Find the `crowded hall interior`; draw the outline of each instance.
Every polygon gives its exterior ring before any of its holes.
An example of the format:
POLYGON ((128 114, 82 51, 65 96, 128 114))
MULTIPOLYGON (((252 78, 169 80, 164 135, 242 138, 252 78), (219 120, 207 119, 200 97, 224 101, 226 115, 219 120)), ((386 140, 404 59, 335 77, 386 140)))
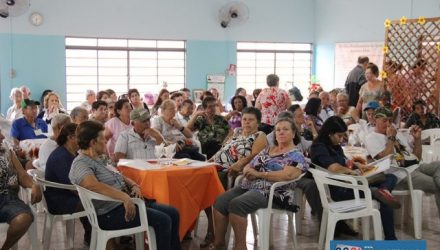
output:
POLYGON ((65 0, 49 1, 27 0, 0 0, 0 249, 97 249, 101 250, 138 249, 163 250, 326 249, 440 249, 440 167, 440 0, 271 0, 185 0, 111 0, 65 0))

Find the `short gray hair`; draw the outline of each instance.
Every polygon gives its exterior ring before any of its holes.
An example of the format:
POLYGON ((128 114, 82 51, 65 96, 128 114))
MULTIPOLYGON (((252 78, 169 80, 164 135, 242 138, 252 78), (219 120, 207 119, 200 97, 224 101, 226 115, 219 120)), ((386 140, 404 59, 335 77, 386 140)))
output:
POLYGON ((76 107, 71 111, 70 116, 72 119, 72 120, 76 117, 78 116, 83 112, 87 114, 88 114, 88 111, 84 108, 79 106, 77 107, 76 107))
POLYGON ((15 98, 16 93, 19 92, 21 93, 21 89, 19 88, 12 88, 10 94, 10 99, 13 100, 11 99, 15 98))
POLYGON ((63 126, 68 124, 71 123, 71 119, 69 115, 61 113, 57 114, 52 118, 51 123, 52 128, 55 128, 63 126))

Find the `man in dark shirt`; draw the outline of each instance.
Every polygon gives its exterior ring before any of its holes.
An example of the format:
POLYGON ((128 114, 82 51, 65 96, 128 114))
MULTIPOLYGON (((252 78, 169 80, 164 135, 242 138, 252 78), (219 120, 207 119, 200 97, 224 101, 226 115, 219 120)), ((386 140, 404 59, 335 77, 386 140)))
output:
POLYGON ((359 56, 358 59, 358 65, 350 71, 350 72, 347 77, 345 84, 345 89, 349 97, 349 106, 356 106, 359 98, 359 91, 361 87, 366 81, 365 75, 365 71, 367 67, 369 62, 369 58, 365 56, 359 56))

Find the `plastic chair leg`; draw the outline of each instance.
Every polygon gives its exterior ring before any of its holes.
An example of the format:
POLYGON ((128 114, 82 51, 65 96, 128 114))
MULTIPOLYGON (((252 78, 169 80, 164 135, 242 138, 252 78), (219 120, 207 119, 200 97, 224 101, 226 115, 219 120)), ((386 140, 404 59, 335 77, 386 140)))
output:
MULTIPOLYGON (((100 233, 102 234, 97 234, 96 248, 94 249, 99 250, 105 250, 106 248, 107 243, 108 239, 108 238, 104 236, 104 233, 100 233)), ((91 247, 90 249, 92 249, 91 247)))
POLYGON ((53 224, 55 221, 55 217, 51 215, 47 214, 46 216, 44 228, 45 228, 44 231, 43 246, 43 250, 49 250, 50 246, 52 232, 52 228, 53 224))
POLYGON ((370 217, 362 217, 362 230, 363 240, 370 240, 370 217))
POLYGON ((253 229, 254 241, 257 242, 258 238, 258 234, 259 230, 258 232, 259 229, 255 213, 252 213, 251 216, 252 227, 253 229))
POLYGON ((297 235, 296 224, 296 215, 299 213, 292 214, 294 213, 290 213, 288 214, 289 222, 289 230, 291 230, 292 237, 294 248, 294 249, 298 249, 297 240, 296 233, 297 235))
POLYGON ((39 249, 38 244, 38 238, 37 227, 36 216, 34 222, 33 221, 30 227, 29 226, 28 232, 30 240, 31 248, 32 250, 36 250, 39 249))
POLYGON ((92 228, 91 238, 90 247, 89 249, 96 249, 97 243, 97 234, 96 229, 92 228))
POLYGON ((412 206, 413 215, 414 231, 414 235, 415 239, 422 239, 422 208, 423 196, 423 192, 419 190, 414 190, 413 194, 414 194, 413 198, 414 200, 412 206))
POLYGON ((73 220, 67 220, 66 222, 65 220, 66 228, 66 247, 70 249, 73 249, 74 245, 75 229, 75 221, 73 220))
POLYGON ((383 239, 382 226, 381 220, 380 213, 379 211, 373 211, 373 215, 372 217, 373 221, 374 235, 374 239, 377 240, 381 240, 383 239))
POLYGON ((331 217, 329 217, 327 226, 326 235, 325 250, 329 250, 330 242, 334 237, 334 235, 336 224, 339 221, 335 218, 331 217))
POLYGON ((144 248, 144 233, 142 232, 143 233, 139 233, 135 234, 135 240, 136 246, 136 250, 143 250, 144 248))
POLYGON ((324 248, 324 243, 326 239, 326 234, 328 218, 328 212, 325 210, 324 209, 322 216, 320 230, 319 238, 318 243, 318 249, 320 250, 324 248))
POLYGON ((257 209, 258 220, 259 230, 259 234, 258 241, 259 249, 266 250, 270 249, 269 248, 270 229, 271 215, 266 212, 266 209, 259 209, 258 211, 257 209))
POLYGON ((156 237, 155 232, 153 227, 149 226, 149 233, 150 235, 148 244, 149 248, 149 250, 157 250, 156 237))

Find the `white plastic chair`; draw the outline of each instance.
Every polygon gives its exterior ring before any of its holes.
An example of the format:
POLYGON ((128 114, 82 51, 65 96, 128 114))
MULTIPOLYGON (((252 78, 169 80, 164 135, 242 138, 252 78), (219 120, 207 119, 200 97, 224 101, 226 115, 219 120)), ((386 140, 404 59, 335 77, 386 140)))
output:
POLYGON ((336 174, 321 170, 317 169, 308 168, 313 175, 319 191, 323 209, 319 240, 318 245, 318 249, 323 249, 325 240, 325 249, 328 250, 330 241, 333 240, 336 224, 340 220, 344 220, 356 218, 362 218, 362 223, 363 239, 368 241, 369 237, 370 222, 369 217, 373 218, 374 236, 375 240, 382 240, 382 229, 380 213, 378 209, 372 204, 375 204, 372 199, 371 192, 368 185, 368 182, 365 177, 360 177, 336 174), (352 189, 354 192, 354 199, 336 202, 331 199, 329 188, 329 185, 352 189), (365 198, 360 198, 359 190, 363 192, 365 198))
POLYGON ((140 219, 140 225, 132 228, 116 230, 102 230, 99 225, 96 211, 92 201, 93 200, 112 201, 121 203, 121 201, 96 193, 77 185, 75 185, 88 218, 92 227, 92 236, 90 249, 105 250, 107 242, 109 239, 125 235, 135 234, 136 249, 144 249, 144 232, 148 233, 147 234, 149 250, 157 250, 155 233, 153 227, 149 226, 147 216, 145 203, 142 199, 133 198, 132 200, 137 206, 140 219))
POLYGON ((422 161, 425 163, 430 163, 434 161, 440 161, 440 145, 422 145, 422 161))
POLYGON ((437 143, 440 143, 440 128, 436 128, 432 129, 422 130, 421 137, 422 140, 424 140, 428 138, 429 136, 430 140, 430 145, 433 146, 437 143))
MULTIPOLYGON (((49 212, 47 203, 43 194, 43 197, 41 203, 43 207, 43 211, 45 212, 44 226, 42 239, 43 243, 43 249, 46 250, 50 248, 50 244, 51 240, 53 225, 58 221, 65 221, 66 225, 66 242, 67 248, 72 249, 74 245, 75 223, 75 219, 86 216, 87 215, 85 211, 78 212, 70 214, 52 214, 49 212)), ((73 185, 69 185, 52 182, 48 181, 41 177, 41 173, 38 172, 38 170, 29 170, 28 172, 41 186, 43 191, 45 191, 47 187, 76 191, 76 189, 73 185)))
MULTIPOLYGON (((258 229, 259 231, 258 244, 261 250, 268 250, 269 246, 271 230, 271 218, 272 214, 288 214, 288 223, 294 245, 294 249, 298 249, 296 234, 296 222, 297 218, 293 216, 293 212, 287 210, 274 208, 273 205, 273 199, 274 193, 276 188, 294 183, 303 177, 306 174, 304 173, 297 178, 293 180, 289 181, 277 182, 272 184, 269 195, 269 199, 267 208, 259 209, 255 213, 258 217, 258 229)), ((301 213, 294 213, 299 215, 301 213)), ((302 194, 300 198, 302 199, 302 194)))

